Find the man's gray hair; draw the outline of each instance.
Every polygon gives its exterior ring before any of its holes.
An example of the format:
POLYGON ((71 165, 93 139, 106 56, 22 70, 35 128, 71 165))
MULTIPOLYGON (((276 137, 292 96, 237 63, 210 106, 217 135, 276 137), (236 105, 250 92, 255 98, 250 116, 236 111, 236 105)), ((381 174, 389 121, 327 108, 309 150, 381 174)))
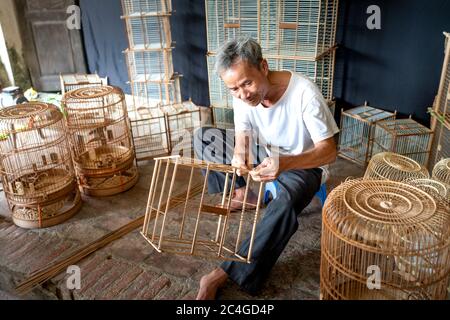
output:
POLYGON ((261 61, 263 60, 261 47, 258 42, 253 39, 249 37, 242 38, 230 40, 220 47, 218 51, 217 58, 215 66, 215 71, 220 74, 231 67, 234 64, 240 61, 246 61, 252 65, 259 69, 261 61))

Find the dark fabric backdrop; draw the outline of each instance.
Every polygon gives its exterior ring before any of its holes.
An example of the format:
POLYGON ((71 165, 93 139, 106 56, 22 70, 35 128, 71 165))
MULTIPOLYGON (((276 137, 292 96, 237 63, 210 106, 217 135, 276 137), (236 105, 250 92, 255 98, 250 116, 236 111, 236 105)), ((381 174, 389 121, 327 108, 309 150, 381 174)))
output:
MULTIPOLYGON (((412 114, 414 118, 424 124, 429 126, 429 117, 426 110, 432 103, 437 92, 443 60, 443 31, 450 31, 450 0, 340 0, 337 40, 340 46, 337 52, 334 95, 338 100, 338 107, 350 108, 368 101, 371 105, 389 110, 397 110, 402 116, 412 114), (369 5, 378 5, 381 10, 381 30, 369 30, 366 26, 368 15, 366 11, 369 5)), ((129 92, 127 69, 122 51, 127 47, 125 25, 120 18, 121 12, 120 0, 81 0, 83 31, 90 72, 97 71, 103 76, 108 75, 112 84, 117 85, 129 92)), ((174 13, 171 22, 173 40, 177 43, 173 55, 175 70, 184 76, 181 81, 182 95, 184 99, 192 98, 197 105, 209 105, 208 88, 208 80, 205 55, 207 51, 204 0, 173 0, 174 13)), ((341 112, 336 112, 337 119, 341 112)))

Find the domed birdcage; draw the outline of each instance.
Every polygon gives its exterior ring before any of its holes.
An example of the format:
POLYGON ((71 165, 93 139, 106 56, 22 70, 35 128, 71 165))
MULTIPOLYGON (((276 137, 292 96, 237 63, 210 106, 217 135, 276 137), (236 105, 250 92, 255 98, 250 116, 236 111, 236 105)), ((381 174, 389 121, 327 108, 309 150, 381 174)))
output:
POLYGON ((345 182, 331 192, 323 208, 321 253, 321 299, 446 299, 447 289, 450 271, 450 216, 443 206, 425 192, 409 184, 386 180, 365 180, 358 179, 345 182))
POLYGON ((438 181, 445 183, 446 185, 450 185, 450 158, 445 158, 447 159, 443 159, 437 163, 436 164, 433 169, 432 174, 432 178, 438 181))
POLYGON ((42 228, 51 226, 61 223, 76 213, 81 206, 81 198, 77 187, 63 115, 54 105, 41 103, 28 103, 0 110, 0 157, 2 181, 6 197, 12 212, 12 218, 15 224, 24 228, 42 228))
POLYGON ((66 93, 63 99, 63 105, 72 145, 75 167, 80 186, 85 194, 93 196, 105 196, 117 194, 126 191, 135 185, 138 179, 138 175, 135 163, 135 155, 123 91, 118 88, 110 86, 99 86, 82 88, 66 93))
POLYGON ((409 158, 395 153, 383 152, 372 157, 366 170, 364 177, 366 179, 384 179, 401 182, 407 179, 416 178, 414 179, 429 178, 429 174, 426 168, 415 161, 409 158))

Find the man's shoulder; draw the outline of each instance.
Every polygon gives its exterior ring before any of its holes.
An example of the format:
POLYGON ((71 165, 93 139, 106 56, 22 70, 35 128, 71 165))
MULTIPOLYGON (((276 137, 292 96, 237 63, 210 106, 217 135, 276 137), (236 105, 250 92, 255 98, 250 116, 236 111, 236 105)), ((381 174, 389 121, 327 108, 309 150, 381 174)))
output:
POLYGON ((291 93, 297 97, 301 97, 304 103, 317 96, 321 96, 321 92, 315 83, 307 77, 301 74, 292 71, 292 91, 291 93))

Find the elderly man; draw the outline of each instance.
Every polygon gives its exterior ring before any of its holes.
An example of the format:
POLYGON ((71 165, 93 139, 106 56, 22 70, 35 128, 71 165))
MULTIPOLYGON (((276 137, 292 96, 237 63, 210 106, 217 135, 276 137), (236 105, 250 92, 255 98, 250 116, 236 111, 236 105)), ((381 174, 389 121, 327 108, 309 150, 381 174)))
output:
MULTIPOLYGON (((225 152, 223 161, 239 168, 238 173, 248 169, 253 179, 257 181, 277 181, 279 188, 278 195, 267 207, 263 218, 258 224, 252 252, 253 261, 249 264, 238 262, 226 262, 201 279, 197 299, 214 299, 217 291, 230 278, 250 294, 255 296, 290 239, 298 227, 297 217, 310 202, 320 187, 323 174, 327 164, 334 162, 336 158, 336 148, 334 136, 339 130, 320 91, 315 84, 305 77, 290 71, 269 71, 268 62, 263 58, 260 45, 251 38, 227 41, 220 49, 217 56, 216 70, 233 96, 235 131, 234 153, 232 160, 229 152, 225 152), (247 140, 250 132, 256 132, 265 145, 267 155, 255 169, 249 162, 247 140)), ((227 145, 224 132, 207 142, 204 137, 211 128, 203 128, 196 132, 194 139, 196 157, 214 162, 205 150, 212 140, 215 145, 223 144, 225 150, 232 150, 233 146, 227 145)), ((218 173, 209 177, 208 186, 210 193, 221 192, 225 178, 218 173)), ((245 181, 241 176, 236 183, 236 189, 232 203, 237 209, 244 198, 245 181)), ((247 255, 249 239, 244 242, 240 253, 247 255)), ((256 195, 251 195, 247 201, 252 202, 256 201, 256 195)))

